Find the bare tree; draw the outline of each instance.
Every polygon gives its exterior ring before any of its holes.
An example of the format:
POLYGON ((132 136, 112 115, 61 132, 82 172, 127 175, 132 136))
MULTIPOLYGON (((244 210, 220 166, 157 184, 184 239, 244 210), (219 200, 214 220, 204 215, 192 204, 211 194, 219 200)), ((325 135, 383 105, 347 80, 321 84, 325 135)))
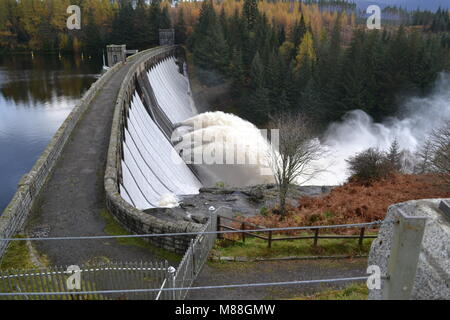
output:
POLYGON ((420 147, 419 149, 416 153, 416 158, 418 159, 417 163, 414 168, 414 173, 417 174, 423 174, 427 173, 431 171, 431 159, 433 154, 432 153, 432 145, 431 140, 427 139, 420 147))
POLYGON ((433 130, 430 138, 432 154, 431 160, 432 170, 435 172, 443 179, 444 183, 450 186, 450 119, 445 122, 443 126, 438 129, 433 130))
POLYGON ((324 150, 318 140, 311 134, 313 133, 311 122, 302 114, 282 113, 272 119, 270 127, 273 129, 278 129, 279 137, 278 146, 272 141, 272 147, 279 147, 270 149, 269 162, 274 174, 279 193, 279 209, 282 216, 286 215, 286 200, 288 192, 292 184, 296 182, 300 177, 305 181, 309 180, 322 170, 312 165, 313 162, 319 159, 324 154, 324 150))

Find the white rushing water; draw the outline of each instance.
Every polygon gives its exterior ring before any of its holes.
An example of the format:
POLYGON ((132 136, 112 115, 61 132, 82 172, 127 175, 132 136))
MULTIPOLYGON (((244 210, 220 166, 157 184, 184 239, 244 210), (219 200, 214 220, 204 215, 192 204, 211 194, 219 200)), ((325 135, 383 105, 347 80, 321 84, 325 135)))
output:
MULTIPOLYGON (((146 209, 156 207, 172 207, 178 204, 177 195, 196 194, 201 186, 200 182, 189 168, 175 152, 171 143, 150 116, 137 93, 132 98, 123 147, 124 155, 122 162, 122 176, 123 180, 120 190, 121 195, 125 200, 139 209, 146 209)), ((173 58, 168 58, 158 64, 147 73, 159 105, 173 123, 190 117, 196 113, 190 94, 188 79, 178 71, 178 67, 173 58)))
POLYGON ((197 111, 191 95, 189 80, 187 76, 179 72, 179 66, 177 65, 174 57, 170 57, 157 64, 148 71, 147 76, 159 105, 173 124, 180 122, 197 114, 197 111))
POLYGON ((274 182, 274 178, 268 162, 268 157, 270 146, 262 133, 253 124, 234 115, 218 111, 216 112, 206 112, 183 121, 180 128, 175 131, 173 140, 177 141, 182 140, 175 147, 178 152, 182 152, 184 160, 194 164, 204 184, 213 186, 219 183, 229 186, 247 186, 274 182))
MULTIPOLYGON (((311 171, 321 171, 312 179, 304 177, 299 177, 297 184, 318 185, 336 185, 344 183, 349 176, 346 159, 368 148, 377 148, 385 152, 396 138, 402 149, 414 153, 425 140, 431 130, 442 125, 444 120, 450 117, 450 76, 446 74, 441 74, 432 93, 427 97, 407 99, 401 109, 402 117, 388 119, 382 123, 375 123, 371 117, 362 110, 354 110, 345 115, 342 121, 331 124, 322 138, 321 143, 326 151, 324 157, 311 164, 311 171)), ((223 149, 222 153, 226 154, 233 153, 235 149, 244 150, 245 157, 253 156, 259 160, 256 164, 240 166, 201 164, 197 164, 201 172, 210 178, 208 182, 221 181, 229 185, 248 185, 262 183, 273 182, 273 176, 262 175, 261 171, 267 168, 267 153, 268 147, 258 129, 250 123, 236 116, 218 112, 209 112, 192 117, 182 123, 191 130, 178 132, 176 137, 182 137, 183 141, 178 145, 176 149, 189 149, 192 141, 198 141, 194 144, 191 152, 209 154, 211 149, 223 149), (210 140, 211 136, 219 137, 219 142, 210 140), (221 136, 227 137, 225 143, 222 142, 221 136)))
MULTIPOLYGON (((170 141, 150 116, 137 92, 132 99, 123 146, 124 158, 122 162, 123 180, 120 190, 122 197, 131 204, 140 209, 177 206, 179 195, 196 194, 202 185, 214 185, 218 183, 230 186, 243 186, 274 182, 274 177, 268 166, 269 145, 265 137, 265 132, 261 132, 252 124, 234 115, 218 112, 206 112, 198 115, 191 96, 188 78, 179 68, 173 58, 167 58, 148 71, 148 78, 160 108, 176 128, 170 141), (185 162, 194 163, 199 179, 185 162)), ((432 93, 424 98, 411 98, 405 101, 400 117, 388 119, 382 123, 376 123, 362 110, 352 110, 339 122, 331 124, 320 140, 322 145, 327 151, 324 157, 312 164, 313 167, 326 170, 305 183, 301 176, 296 183, 312 185, 337 185, 346 181, 348 174, 346 159, 368 148, 378 148, 386 151, 396 138, 401 148, 414 153, 425 139, 432 129, 439 127, 446 118, 450 118, 450 75, 441 74, 432 93)))
POLYGON ((438 128, 443 125, 444 120, 450 118, 450 76, 446 74, 440 74, 432 93, 426 97, 414 97, 406 100, 401 109, 402 116, 388 119, 382 123, 375 123, 371 117, 361 110, 355 110, 348 113, 341 122, 331 124, 322 139, 322 143, 328 150, 328 156, 320 161, 319 165, 324 168, 328 170, 316 176, 309 184, 316 185, 337 185, 345 182, 349 175, 346 159, 368 148, 377 148, 384 151, 388 150, 392 142, 397 139, 401 149, 414 153, 426 139, 432 130, 438 128))

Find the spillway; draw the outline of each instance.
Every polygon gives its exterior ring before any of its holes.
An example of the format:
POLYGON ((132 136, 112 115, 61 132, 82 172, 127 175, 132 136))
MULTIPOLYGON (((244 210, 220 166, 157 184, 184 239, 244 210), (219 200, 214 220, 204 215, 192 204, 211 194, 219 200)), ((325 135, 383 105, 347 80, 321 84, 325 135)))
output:
POLYGON ((185 164, 174 149, 170 139, 170 132, 166 132, 160 119, 169 119, 169 127, 197 114, 193 100, 190 93, 190 87, 185 65, 180 67, 174 57, 169 57, 154 65, 142 80, 139 93, 136 89, 131 100, 124 130, 122 167, 122 180, 120 184, 120 194, 128 203, 139 209, 143 210, 151 208, 176 205, 176 196, 197 193, 202 184, 189 166, 185 164))

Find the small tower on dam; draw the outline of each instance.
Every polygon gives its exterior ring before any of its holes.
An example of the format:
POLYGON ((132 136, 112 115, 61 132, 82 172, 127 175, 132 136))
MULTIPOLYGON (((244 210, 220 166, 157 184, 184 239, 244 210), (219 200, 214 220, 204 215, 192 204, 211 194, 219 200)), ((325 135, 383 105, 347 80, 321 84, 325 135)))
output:
POLYGON ((174 45, 175 41, 175 32, 173 28, 169 29, 159 29, 159 43, 161 46, 166 45, 174 45))
POLYGON ((125 62, 126 60, 126 45, 108 45, 107 48, 107 59, 108 67, 113 67, 116 63, 121 62, 125 62))

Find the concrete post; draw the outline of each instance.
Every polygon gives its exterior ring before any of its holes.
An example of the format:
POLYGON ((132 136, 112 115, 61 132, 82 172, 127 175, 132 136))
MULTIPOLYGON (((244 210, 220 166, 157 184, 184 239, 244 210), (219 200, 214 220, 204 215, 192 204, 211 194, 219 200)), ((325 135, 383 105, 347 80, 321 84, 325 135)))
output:
MULTIPOLYGON (((170 286, 168 287, 175 288, 176 288, 176 279, 175 277, 176 273, 176 269, 172 266, 170 266, 167 271, 168 272, 168 276, 167 279, 170 283, 170 286)), ((178 291, 173 290, 172 293, 172 298, 173 300, 177 300, 176 296, 177 292, 178 291)))
POLYGON ((427 218, 418 216, 409 216, 399 209, 398 219, 395 223, 393 230, 394 233, 390 256, 388 264, 387 274, 388 280, 384 283, 388 286, 383 290, 383 299, 390 300, 405 300, 409 299, 414 285, 418 262, 421 249, 425 226, 427 218))

